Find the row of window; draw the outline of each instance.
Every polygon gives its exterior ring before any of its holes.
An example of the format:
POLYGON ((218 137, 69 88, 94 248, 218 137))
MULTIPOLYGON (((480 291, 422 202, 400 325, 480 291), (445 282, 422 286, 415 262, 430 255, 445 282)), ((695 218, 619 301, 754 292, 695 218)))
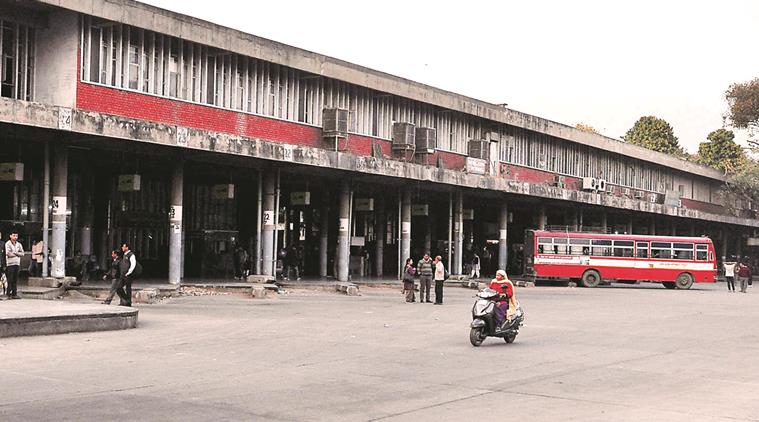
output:
POLYGON ((28 101, 33 100, 35 52, 35 32, 33 27, 9 21, 0 20, 0 96, 28 101))
POLYGON ((538 253, 550 255, 604 256, 664 259, 693 260, 695 255, 696 260, 704 261, 708 259, 708 244, 696 244, 688 242, 654 242, 626 240, 593 239, 581 238, 561 238, 539 237, 538 242, 538 253))
POLYGON ((500 140, 500 159, 505 162, 580 177, 600 177, 613 184, 652 191, 662 192, 673 187, 673 175, 669 169, 642 162, 631 164, 628 158, 535 132, 498 123, 309 73, 157 33, 84 15, 82 19, 82 79, 90 82, 234 110, 321 126, 323 109, 337 107, 351 110, 351 132, 387 139, 392 137, 392 123, 396 121, 410 122, 420 127, 433 127, 437 131, 437 148, 467 154, 468 140, 490 138, 495 133, 500 140))

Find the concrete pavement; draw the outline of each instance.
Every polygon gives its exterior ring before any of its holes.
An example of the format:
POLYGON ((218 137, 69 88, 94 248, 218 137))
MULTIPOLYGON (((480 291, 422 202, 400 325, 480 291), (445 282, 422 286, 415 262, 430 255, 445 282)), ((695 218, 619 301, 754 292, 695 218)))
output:
POLYGON ((322 420, 473 420, 499 418, 528 421, 759 421, 759 338, 755 324, 759 316, 759 292, 728 294, 722 285, 697 286, 691 291, 664 290, 661 286, 645 285, 590 289, 555 287, 517 289, 527 314, 526 324, 513 345, 492 338, 476 349, 467 341, 474 290, 447 288, 445 305, 405 304, 398 288, 361 287, 361 296, 349 297, 326 290, 296 290, 273 299, 255 300, 232 294, 167 299, 159 304, 140 306, 140 329, 115 332, 81 333, 58 336, 0 339, 5 362, 0 368, 3 392, 0 396, 0 420, 57 420, 292 420, 299 421, 322 420))

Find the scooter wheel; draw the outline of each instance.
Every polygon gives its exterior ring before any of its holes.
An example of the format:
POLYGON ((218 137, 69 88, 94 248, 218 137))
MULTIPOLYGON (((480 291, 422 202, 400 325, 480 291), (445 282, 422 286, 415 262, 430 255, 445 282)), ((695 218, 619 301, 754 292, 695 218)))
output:
POLYGON ((473 346, 478 347, 481 345, 484 340, 485 336, 483 336, 482 329, 483 328, 471 328, 470 333, 470 341, 473 346))
POLYGON ((510 344, 514 342, 516 337, 517 333, 513 333, 505 336, 504 337, 505 342, 510 344))

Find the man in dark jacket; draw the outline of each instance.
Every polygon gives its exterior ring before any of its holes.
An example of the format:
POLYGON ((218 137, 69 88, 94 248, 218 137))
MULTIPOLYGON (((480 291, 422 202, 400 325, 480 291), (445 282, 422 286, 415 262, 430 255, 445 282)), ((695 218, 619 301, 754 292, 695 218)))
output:
POLYGON ((430 293, 432 281, 434 273, 434 264, 430 257, 429 253, 426 253, 421 261, 419 261, 416 268, 417 273, 420 275, 420 280, 419 291, 420 303, 432 303, 430 299, 430 293))
POLYGON ((114 296, 121 287, 120 267, 122 258, 119 251, 113 250, 111 253, 112 261, 110 264, 109 271, 103 276, 103 280, 111 279, 111 285, 109 293, 105 300, 104 299, 103 304, 110 304, 114 296))
POLYGON ((130 249, 129 243, 123 243, 122 248, 123 256, 119 265, 120 273, 120 280, 119 287, 116 292, 121 299, 120 306, 131 306, 131 301, 132 295, 131 291, 132 275, 137 265, 136 257, 130 249))

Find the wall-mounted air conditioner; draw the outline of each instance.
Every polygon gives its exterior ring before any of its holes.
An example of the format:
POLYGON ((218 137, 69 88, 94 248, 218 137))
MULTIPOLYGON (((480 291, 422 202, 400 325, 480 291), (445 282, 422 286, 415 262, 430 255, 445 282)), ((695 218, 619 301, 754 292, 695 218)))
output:
POLYGON ((468 144, 468 153, 469 157, 485 160, 489 160, 490 141, 482 139, 477 140, 470 140, 468 144))
POLYGON ((636 190, 634 193, 634 198, 637 199, 643 199, 644 197, 644 192, 639 190, 636 190))
POLYGON ((393 149, 398 149, 403 150, 415 148, 415 126, 413 123, 403 122, 393 122, 392 135, 392 145, 393 149))
POLYGON ((435 152, 436 146, 436 128, 421 127, 415 128, 415 134, 416 154, 430 154, 435 152))
POLYGON ((651 203, 658 203, 658 194, 654 193, 652 193, 649 198, 651 203))
POLYGON ((594 190, 596 189, 597 181, 595 178, 591 177, 583 177, 582 182, 582 189, 585 190, 594 190))
POLYGON ((565 188, 566 185, 566 181, 565 176, 559 175, 554 175, 553 185, 561 188, 565 188))
POLYGON ((327 108, 323 110, 322 127, 322 134, 324 138, 345 138, 348 136, 349 120, 350 113, 348 109, 332 108, 327 108))
POLYGON ((631 192, 630 188, 623 188, 622 191, 622 195, 627 196, 625 197, 629 197, 631 196, 631 192))

